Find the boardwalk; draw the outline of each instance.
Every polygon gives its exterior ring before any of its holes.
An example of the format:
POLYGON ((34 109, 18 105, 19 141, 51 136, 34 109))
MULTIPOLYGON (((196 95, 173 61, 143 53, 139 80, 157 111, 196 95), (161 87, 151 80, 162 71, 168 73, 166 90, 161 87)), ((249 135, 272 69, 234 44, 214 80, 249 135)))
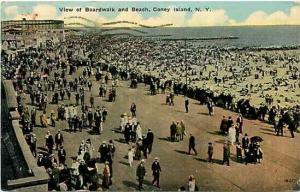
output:
MULTIPOLYGON (((38 140, 37 144, 39 152, 44 149, 44 137, 48 129, 54 136, 58 129, 61 129, 65 140, 64 147, 67 152, 67 164, 71 165, 71 157, 77 155, 79 145, 81 141, 90 138, 95 149, 93 153, 94 158, 99 156, 98 149, 100 143, 111 139, 115 140, 116 150, 113 166, 114 173, 112 190, 134 190, 138 187, 135 175, 136 167, 138 162, 134 160, 134 166, 129 168, 126 157, 128 150, 128 145, 123 143, 123 135, 117 131, 120 124, 120 115, 125 112, 130 113, 129 109, 132 102, 137 103, 137 117, 145 134, 148 128, 152 128, 155 136, 152 153, 146 161, 146 190, 157 190, 151 184, 152 178, 151 165, 155 156, 159 157, 162 169, 161 180, 161 190, 176 190, 181 186, 187 184, 187 179, 190 174, 195 175, 197 184, 201 190, 217 190, 252 191, 289 190, 294 188, 300 176, 300 155, 298 150, 300 145, 299 134, 296 132, 296 139, 291 139, 287 129, 284 137, 276 137, 271 126, 256 120, 244 120, 244 132, 251 136, 257 135, 263 138, 262 146, 264 157, 262 164, 255 165, 251 164, 246 165, 235 162, 235 147, 231 147, 232 158, 230 167, 221 164, 223 153, 222 143, 226 138, 218 134, 220 121, 223 115, 230 116, 235 120, 238 115, 217 107, 214 116, 208 116, 206 106, 201 106, 195 100, 190 100, 190 112, 186 115, 184 108, 184 98, 180 96, 175 97, 175 107, 165 106, 165 94, 160 94, 153 96, 148 95, 148 88, 141 84, 135 89, 129 89, 129 82, 121 81, 121 86, 117 88, 117 102, 111 103, 97 96, 100 84, 94 81, 92 91, 95 98, 95 106, 106 106, 109 115, 104 125, 104 132, 100 135, 94 135, 84 129, 83 132, 69 133, 67 122, 63 121, 56 122, 56 128, 50 127, 46 128, 36 127, 34 131, 38 140), (199 152, 198 156, 187 155, 188 140, 186 136, 183 142, 172 143, 168 141, 169 127, 172 120, 185 120, 187 132, 196 135, 196 147, 199 152), (215 164, 210 164, 206 162, 207 142, 213 142, 215 164)), ((48 104, 47 109, 47 115, 52 110, 56 111, 58 105, 48 104)), ((90 93, 86 90, 85 95, 86 102, 89 106, 89 99, 90 93)), ((98 164, 100 174, 103 169, 103 164, 98 164)), ((72 93, 71 104, 76 102, 72 93)), ((48 98, 52 97, 52 93, 48 91, 48 98)), ((63 103, 71 103, 66 99, 63 103)), ((81 73, 81 67, 77 74, 81 73)), ((39 117, 40 110, 36 116, 39 117)), ((27 103, 30 101, 28 96, 27 103)))

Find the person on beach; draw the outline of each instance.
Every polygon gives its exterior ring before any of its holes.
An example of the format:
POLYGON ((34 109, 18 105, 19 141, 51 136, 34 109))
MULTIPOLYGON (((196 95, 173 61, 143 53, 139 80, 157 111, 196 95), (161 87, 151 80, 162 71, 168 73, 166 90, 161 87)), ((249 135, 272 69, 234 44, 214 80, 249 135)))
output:
POLYGON ((208 153, 207 151, 208 155, 208 162, 213 163, 213 157, 212 159, 213 155, 213 146, 211 142, 209 142, 208 145, 208 153))
POLYGON ((227 166, 229 166, 230 152, 230 141, 229 143, 228 141, 224 143, 223 146, 223 164, 225 164, 226 162, 227 166))
POLYGON ((190 133, 189 144, 188 154, 191 154, 191 150, 193 150, 195 155, 197 156, 197 152, 195 148, 196 142, 195 141, 195 137, 191 134, 190 133))
POLYGON ((156 182, 156 187, 160 188, 160 174, 162 170, 161 169, 159 162, 158 157, 155 157, 154 160, 153 164, 152 162, 152 166, 153 178, 152 185, 155 185, 156 182))
POLYGON ((189 101, 187 97, 185 97, 185 110, 187 114, 189 111, 189 101))
POLYGON ((138 185, 139 187, 138 186, 139 190, 145 189, 143 187, 144 178, 146 175, 146 169, 144 165, 145 161, 143 158, 137 168, 136 173, 136 175, 138 179, 138 183, 139 183, 138 185))

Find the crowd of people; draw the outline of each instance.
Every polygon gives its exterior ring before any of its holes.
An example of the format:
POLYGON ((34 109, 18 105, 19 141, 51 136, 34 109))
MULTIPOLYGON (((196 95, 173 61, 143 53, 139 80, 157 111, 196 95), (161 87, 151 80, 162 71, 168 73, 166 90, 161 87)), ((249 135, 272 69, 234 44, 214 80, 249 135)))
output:
MULTIPOLYGON (((53 130, 49 127, 55 128, 59 120, 68 125, 64 130, 70 133, 89 129, 97 134, 101 134, 108 114, 105 106, 94 106, 94 96, 91 91, 93 86, 91 77, 93 77, 92 67, 84 63, 80 63, 74 59, 71 52, 63 49, 61 45, 56 45, 57 47, 42 49, 40 48, 32 49, 16 54, 14 58, 4 58, 3 66, 5 70, 8 64, 12 71, 3 71, 2 76, 6 79, 11 79, 17 94, 18 111, 20 115, 20 124, 25 138, 34 157, 37 157, 37 166, 43 166, 49 175, 48 190, 74 190, 85 189, 96 190, 101 186, 106 189, 111 185, 112 171, 112 157, 115 150, 112 141, 107 145, 107 149, 101 145, 99 149, 100 157, 98 158, 93 155, 93 147, 90 139, 82 142, 71 166, 66 165, 67 153, 64 147, 65 140, 60 128, 53 137, 52 134, 53 130), (49 130, 45 136, 45 140, 44 149, 40 147, 41 151, 37 152, 37 142, 39 138, 36 137, 35 130, 38 126, 49 130), (103 172, 103 184, 99 186, 99 171, 96 166, 98 159, 110 168, 103 172), (71 76, 78 72, 80 77, 69 78, 66 76, 71 76), (88 105, 85 98, 90 94, 90 105, 88 105), (83 70, 79 72, 79 66, 84 65, 83 70), (110 182, 105 182, 108 173, 110 182), (26 103, 27 95, 30 102, 26 103), (40 122, 35 120, 39 118, 40 122)), ((112 101, 116 100, 116 88, 119 82, 113 81, 112 86, 108 94, 100 89, 99 96, 110 99, 110 92, 113 93, 112 101)), ((101 83, 100 87, 108 87, 107 73, 106 75, 97 67, 95 76, 105 79, 101 83)))
POLYGON ((135 87, 142 82, 150 86, 150 94, 167 93, 166 99, 166 103, 170 105, 174 105, 174 95, 181 94, 197 100, 202 104, 206 104, 210 115, 213 115, 213 110, 214 106, 222 107, 240 113, 245 117, 264 120, 265 115, 273 118, 274 109, 276 111, 275 118, 278 122, 279 114, 287 111, 299 126, 300 112, 297 97, 295 94, 300 87, 299 81, 300 75, 298 64, 300 59, 298 55, 293 51, 275 50, 270 51, 261 49, 263 52, 245 50, 229 49, 214 47, 200 47, 196 44, 190 43, 188 45, 191 50, 184 56, 181 50, 186 48, 180 42, 174 41, 154 41, 130 38, 126 39, 118 38, 114 39, 105 39, 100 41, 108 42, 109 46, 100 47, 107 57, 104 58, 109 64, 103 67, 112 73, 112 75, 119 75, 125 79, 130 79, 135 82, 135 87), (279 76, 278 67, 284 68, 285 74, 279 76), (285 94, 286 89, 289 89, 292 96, 285 94), (188 71, 186 71, 184 62, 188 62, 188 71), (125 51, 120 52, 120 47, 123 47, 125 51), (204 82, 204 85, 198 84, 200 82, 204 82), (267 67, 262 64, 267 62, 267 67), (245 82, 251 81, 250 85, 245 82), (189 78, 186 84, 186 77, 189 78))
MULTIPOLYGON (((287 126, 293 138, 294 132, 299 126, 300 117, 299 106, 281 108, 277 106, 273 107, 274 100, 270 95, 265 97, 266 102, 260 106, 255 106, 251 104, 249 99, 239 98, 227 92, 212 91, 204 86, 192 86, 193 81, 197 81, 200 72, 201 81, 214 81, 218 88, 233 80, 236 86, 241 81, 251 75, 251 67, 239 68, 234 66, 243 67, 240 63, 234 62, 233 58, 237 61, 245 61, 244 57, 254 60, 265 61, 271 65, 279 60, 290 62, 282 65, 294 70, 288 74, 293 80, 294 84, 287 84, 297 90, 300 85, 296 85, 299 78, 299 70, 295 65, 299 58, 285 54, 274 57, 267 54, 260 57, 252 53, 241 53, 215 48, 199 49, 200 56, 188 53, 189 62, 200 67, 198 72, 192 64, 189 70, 189 86, 182 80, 183 76, 177 74, 183 71, 183 58, 181 53, 175 60, 175 55, 183 47, 175 42, 168 43, 154 42, 130 39, 127 43, 118 39, 103 39, 105 47, 101 47, 101 53, 95 54, 98 41, 86 36, 70 38, 63 44, 51 46, 45 49, 37 48, 18 53, 12 59, 4 55, 1 73, 4 79, 12 79, 17 95, 18 111, 20 115, 20 124, 25 138, 33 155, 37 160, 37 165, 45 168, 49 176, 48 190, 79 190, 83 189, 96 190, 100 188, 109 189, 112 185, 114 155, 116 150, 113 140, 103 141, 98 150, 99 156, 93 153, 94 149, 90 139, 83 140, 80 145, 77 154, 73 156, 71 166, 67 165, 67 156, 70 156, 63 145, 67 142, 61 131, 66 131, 68 135, 74 132, 91 131, 96 134, 103 134, 106 120, 109 114, 105 106, 95 106, 95 99, 103 98, 110 102, 117 100, 118 78, 131 81, 130 88, 137 88, 140 82, 149 87, 151 95, 162 93, 166 95, 166 105, 175 106, 175 97, 180 94, 185 95, 185 112, 189 112, 189 98, 198 100, 200 104, 207 105, 209 115, 214 115, 214 106, 223 107, 240 113, 235 123, 231 117, 223 117, 220 127, 220 133, 229 137, 223 147, 223 164, 229 165, 230 157, 230 147, 235 145, 237 161, 243 163, 259 163, 263 155, 260 145, 262 139, 256 136, 249 138, 247 134, 241 139, 243 132, 243 118, 256 118, 264 121, 267 116, 267 121, 274 126, 276 135, 283 135, 283 128, 287 126), (39 126, 49 130, 45 136, 45 149, 37 152, 37 142, 43 138, 36 138, 35 129, 39 126), (59 121, 68 124, 65 130, 58 129, 53 135, 59 121), (172 50, 167 56, 159 49, 172 50), (93 95, 93 91, 99 84, 98 95, 93 95), (228 72, 219 79, 218 75, 223 70, 228 72), (231 60, 233 64, 229 64, 222 67, 223 62, 231 60), (78 48, 78 42, 85 42, 85 46, 78 48), (99 170, 98 163, 104 164, 103 171, 99 170), (131 63, 125 68, 119 63, 131 63), (214 70, 208 70, 210 66, 214 66, 214 70), (150 53, 149 48, 155 49, 150 53), (152 74, 148 71, 158 72, 152 74), (239 74, 243 71, 245 76, 239 74), (79 59, 80 54, 84 59, 79 59)), ((127 158, 130 167, 134 166, 134 160, 138 161, 136 172, 140 190, 142 190, 146 172, 145 161, 152 152, 152 148, 154 141, 154 134, 151 128, 147 128, 147 133, 143 132, 138 116, 137 104, 133 102, 129 109, 131 116, 124 112, 120 118, 120 131, 124 136, 124 141, 128 146, 127 158)), ((186 126, 183 120, 179 121, 174 120, 170 126, 170 142, 183 141, 187 133, 186 126)), ((259 72, 258 78, 263 78, 268 72, 274 79, 273 88, 284 86, 285 80, 277 78, 277 71, 263 69, 258 66, 254 71, 259 72)), ((160 189, 160 174, 162 170, 157 156, 152 165, 153 179, 152 184, 160 189)), ((196 136, 189 134, 189 140, 188 153, 194 152, 197 156, 196 143, 196 136)), ((192 174, 187 182, 189 191, 199 190, 192 174)), ((208 145, 208 162, 213 162, 214 147, 212 141, 208 145)), ((258 88, 263 92, 261 86, 249 84, 242 92, 250 93, 258 88)), ((185 190, 184 186, 179 190, 185 190)))
POLYGON ((185 135, 187 134, 186 132, 186 128, 183 120, 179 121, 181 122, 177 121, 178 122, 172 121, 172 124, 170 126, 170 139, 172 142, 177 141, 181 141, 183 140, 185 135))

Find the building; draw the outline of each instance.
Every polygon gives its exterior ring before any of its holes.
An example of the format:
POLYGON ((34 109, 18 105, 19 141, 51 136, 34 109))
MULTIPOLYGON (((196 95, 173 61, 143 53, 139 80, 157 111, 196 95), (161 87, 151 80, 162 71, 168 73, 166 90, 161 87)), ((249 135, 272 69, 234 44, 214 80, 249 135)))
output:
POLYGON ((24 19, 22 20, 16 20, 2 21, 1 23, 2 29, 15 28, 20 28, 25 31, 28 30, 39 30, 37 31, 44 30, 63 29, 64 29, 64 21, 60 20, 28 20, 24 19))
POLYGON ((32 47, 44 47, 50 43, 56 43, 65 41, 64 26, 64 21, 60 20, 30 20, 22 19, 24 20, 19 20, 1 21, 1 36, 2 50, 9 51, 14 51, 21 50, 32 47))

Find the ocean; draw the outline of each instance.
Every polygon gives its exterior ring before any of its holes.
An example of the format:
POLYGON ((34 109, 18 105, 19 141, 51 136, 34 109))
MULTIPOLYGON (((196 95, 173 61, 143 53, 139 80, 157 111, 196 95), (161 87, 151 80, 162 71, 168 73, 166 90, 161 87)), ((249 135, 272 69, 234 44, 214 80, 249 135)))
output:
POLYGON ((134 28, 134 31, 127 28, 109 31, 104 32, 103 34, 121 34, 126 33, 138 36, 143 36, 149 38, 172 39, 193 38, 191 39, 203 38, 234 37, 239 37, 236 39, 200 40, 196 41, 198 44, 205 46, 213 45, 223 47, 267 47, 296 46, 300 46, 300 26, 239 26, 237 27, 197 27, 175 28, 171 27, 157 28, 134 28))

